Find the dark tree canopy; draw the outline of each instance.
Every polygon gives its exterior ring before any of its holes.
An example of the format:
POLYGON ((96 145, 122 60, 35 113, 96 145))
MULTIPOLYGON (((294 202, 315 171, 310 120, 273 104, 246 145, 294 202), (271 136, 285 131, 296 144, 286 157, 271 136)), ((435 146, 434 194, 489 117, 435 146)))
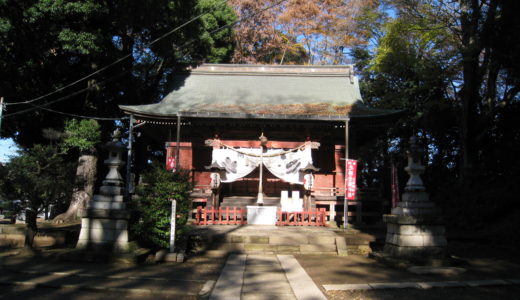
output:
POLYGON ((378 141, 378 146, 366 152, 364 159, 377 158, 376 162, 367 162, 367 167, 379 170, 374 176, 388 176, 387 169, 390 160, 403 161, 403 154, 409 135, 418 134, 428 152, 426 180, 434 197, 451 213, 457 216, 454 221, 466 218, 479 222, 485 218, 503 216, 504 211, 512 212, 517 205, 516 196, 519 191, 514 182, 518 182, 520 166, 516 157, 520 147, 520 123, 512 120, 518 119, 520 108, 520 52, 518 48, 520 44, 520 19, 514 16, 513 12, 519 10, 520 1, 469 0, 451 1, 433 0, 388 0, 385 4, 390 4, 395 14, 395 18, 391 18, 380 8, 370 11, 362 19, 373 39, 375 47, 358 47, 351 51, 362 78, 362 95, 373 106, 384 108, 404 109, 408 112, 388 133, 386 137, 378 141), (389 152, 389 156, 377 154, 389 152))
MULTIPOLYGON (((12 137, 23 147, 42 142, 41 129, 49 127, 62 128, 64 116, 45 110, 50 109, 73 114, 103 117, 120 117, 119 104, 141 104, 156 101, 164 94, 173 75, 178 69, 205 61, 226 62, 232 54, 231 29, 227 28, 213 33, 219 28, 236 20, 233 10, 224 1, 214 0, 183 1, 179 0, 107 1, 81 0, 77 1, 19 0, 1 0, 0 8, 0 90, 7 103, 24 102, 63 88, 63 90, 29 104, 7 106, 2 126, 2 137, 12 137), (206 12, 206 14, 176 31, 171 30, 206 12), (67 85, 97 71, 98 73, 69 87, 67 85), (27 109, 33 109, 36 105, 45 107, 22 113, 27 109)), ((113 126, 111 122, 103 122, 104 132, 108 132, 107 127, 113 126)))

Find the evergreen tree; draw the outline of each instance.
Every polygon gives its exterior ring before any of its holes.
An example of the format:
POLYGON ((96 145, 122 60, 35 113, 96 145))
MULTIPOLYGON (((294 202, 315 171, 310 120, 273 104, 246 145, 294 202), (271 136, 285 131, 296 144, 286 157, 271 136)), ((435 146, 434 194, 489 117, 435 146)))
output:
MULTIPOLYGON (((231 29, 227 27, 220 31, 215 30, 235 21, 235 14, 225 1, 213 0, 183 1, 177 0, 115 1, 73 0, 1 0, 0 5, 0 92, 8 104, 2 124, 2 137, 11 137, 24 148, 46 141, 39 133, 41 128, 54 128, 61 131, 66 117, 46 110, 50 109, 71 114, 104 117, 117 117, 121 115, 118 104, 143 104, 155 102, 167 92, 174 73, 184 67, 205 61, 225 62, 232 54, 231 29), (8 105, 34 99, 51 94, 29 104, 8 105), (80 80, 93 72, 99 72, 85 80, 80 80)), ((107 137, 114 127, 113 123, 103 122, 102 127, 103 137, 107 137)))

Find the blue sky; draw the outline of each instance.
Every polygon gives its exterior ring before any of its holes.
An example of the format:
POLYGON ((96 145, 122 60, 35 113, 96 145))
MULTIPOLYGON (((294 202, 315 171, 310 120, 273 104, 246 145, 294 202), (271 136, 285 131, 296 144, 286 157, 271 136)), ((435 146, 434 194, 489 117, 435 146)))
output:
POLYGON ((16 153, 17 148, 12 139, 0 139, 0 162, 7 162, 9 158, 9 156, 15 155, 16 153))

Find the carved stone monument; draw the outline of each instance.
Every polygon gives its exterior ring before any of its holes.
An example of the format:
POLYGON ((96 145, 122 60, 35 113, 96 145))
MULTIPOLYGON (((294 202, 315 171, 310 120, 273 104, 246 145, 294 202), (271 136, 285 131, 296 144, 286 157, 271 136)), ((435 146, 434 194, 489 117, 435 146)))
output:
POLYGON ((425 166, 421 165, 421 161, 422 152, 417 143, 417 138, 413 136, 410 140, 410 149, 408 152, 408 165, 405 169, 410 175, 401 202, 393 209, 389 215, 384 215, 383 219, 387 226, 386 244, 384 250, 385 254, 395 257, 406 258, 415 258, 440 257, 444 256, 447 243, 445 235, 445 230, 440 208, 436 208, 433 202, 430 201, 420 176, 425 171, 425 166))
POLYGON ((109 153, 109 157, 103 162, 108 166, 109 171, 99 190, 99 194, 95 195, 88 205, 82 217, 81 229, 77 246, 77 248, 96 251, 120 252, 124 252, 128 251, 128 223, 129 213, 126 209, 126 205, 123 201, 124 187, 124 181, 118 169, 125 164, 122 158, 122 152, 126 149, 125 145, 121 142, 121 134, 119 130, 115 130, 112 140, 104 145, 109 153))

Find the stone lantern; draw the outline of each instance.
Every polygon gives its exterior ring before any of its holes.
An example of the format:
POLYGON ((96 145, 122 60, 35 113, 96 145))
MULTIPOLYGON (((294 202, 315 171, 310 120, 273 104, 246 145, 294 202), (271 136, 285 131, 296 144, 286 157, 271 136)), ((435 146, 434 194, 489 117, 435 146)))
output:
POLYGON ((213 163, 209 166, 205 166, 205 170, 206 169, 211 171, 210 177, 211 179, 210 183, 210 187, 212 191, 211 199, 212 207, 216 209, 218 209, 219 205, 219 200, 220 196, 219 195, 221 184, 221 178, 225 168, 220 166, 217 162, 211 162, 213 163))
POLYGON ((307 211, 311 209, 311 197, 312 189, 314 185, 314 177, 313 173, 317 172, 321 169, 315 167, 315 166, 310 163, 308 163, 308 165, 301 169, 300 170, 303 174, 304 199, 304 210, 307 211))
POLYGON ((447 243, 445 235, 445 230, 440 209, 435 207, 434 203, 430 201, 420 176, 425 171, 425 166, 421 165, 421 157, 423 152, 417 144, 417 138, 413 136, 410 140, 410 149, 408 152, 408 166, 404 168, 410 176, 405 188, 405 192, 402 197, 402 201, 394 208, 389 215, 384 215, 384 221, 387 225, 387 229, 386 242, 384 250, 385 254, 393 257, 413 259, 438 258, 444 256, 447 243))
POLYGON ((126 209, 126 205, 123 201, 124 187, 124 181, 118 169, 126 163, 122 160, 122 153, 126 150, 126 146, 121 142, 121 133, 118 128, 113 134, 112 140, 104 145, 104 148, 108 150, 110 156, 103 162, 109 169, 108 173, 103 181, 98 194, 94 195, 82 217, 81 229, 77 247, 95 251, 126 252, 128 249, 128 223, 129 213, 126 209))

